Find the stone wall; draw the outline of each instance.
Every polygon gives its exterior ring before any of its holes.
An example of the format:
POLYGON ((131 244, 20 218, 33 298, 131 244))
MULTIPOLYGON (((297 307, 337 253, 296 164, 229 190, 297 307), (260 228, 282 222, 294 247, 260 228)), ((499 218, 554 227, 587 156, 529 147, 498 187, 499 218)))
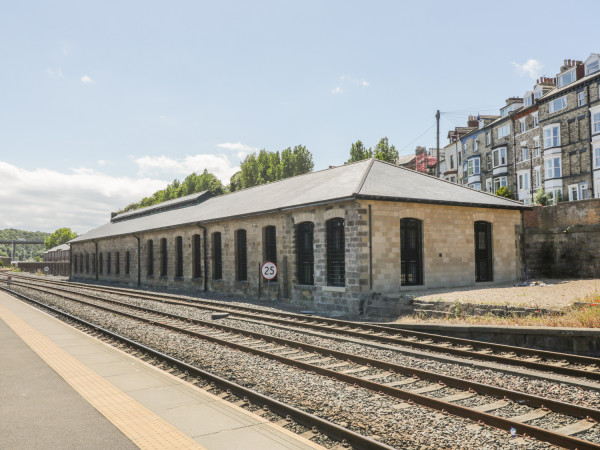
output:
POLYGON ((539 277, 570 277, 583 278, 592 277, 596 278, 600 276, 600 199, 586 200, 560 203, 554 206, 536 207, 529 211, 525 211, 524 216, 526 230, 525 243, 525 253, 528 278, 539 277))
POLYGON ((60 262, 17 262, 16 264, 19 269, 25 272, 35 273, 40 272, 50 275, 63 276, 69 276, 70 265, 68 261, 64 261, 60 262), (48 266, 48 272, 43 270, 48 266))

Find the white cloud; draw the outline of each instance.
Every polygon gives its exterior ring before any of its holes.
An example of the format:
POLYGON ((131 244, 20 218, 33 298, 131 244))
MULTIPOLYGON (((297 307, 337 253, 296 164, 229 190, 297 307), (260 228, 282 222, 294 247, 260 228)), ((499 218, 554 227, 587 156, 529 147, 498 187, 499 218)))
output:
POLYGON ((527 62, 521 65, 515 62, 510 63, 516 68, 517 72, 521 75, 528 75, 531 79, 535 80, 540 74, 541 70, 543 67, 542 63, 534 59, 529 59, 527 62))
POLYGON ((193 172, 200 173, 206 169, 212 173, 224 183, 228 183, 231 176, 240 169, 239 167, 232 164, 227 155, 201 154, 195 155, 188 155, 181 159, 176 159, 166 156, 145 156, 135 159, 135 162, 138 166, 138 175, 144 175, 162 173, 171 176, 187 176, 193 172))
POLYGON ((97 161, 98 165, 103 166, 108 164, 112 164, 112 162, 108 160, 99 160, 97 161))
POLYGON ((341 87, 338 86, 336 87, 335 88, 331 90, 331 93, 335 95, 343 93, 343 89, 342 91, 341 87))
POLYGON ((365 80, 363 80, 362 82, 361 80, 361 84, 363 87, 367 87, 370 86, 370 82, 369 82, 365 80))
POLYGON ((93 80, 88 76, 86 75, 81 78, 81 82, 85 84, 93 84, 93 80))
POLYGON ((46 71, 47 74, 51 76, 55 76, 55 75, 59 77, 63 77, 63 74, 61 69, 54 70, 51 68, 47 68, 46 71))
POLYGON ((339 94, 343 93, 346 88, 354 89, 355 86, 367 87, 370 86, 370 82, 366 80, 348 76, 342 75, 340 78, 340 85, 331 90, 332 95, 339 94))
POLYGON ((223 148, 228 150, 237 151, 236 156, 241 160, 251 153, 259 151, 258 147, 254 147, 243 144, 241 142, 235 143, 225 142, 227 143, 217 144, 217 147, 223 148))
POLYGON ((110 213, 166 187, 168 181, 145 177, 137 179, 126 177, 117 177, 90 169, 81 167, 66 173, 45 169, 25 169, 0 161, 0 178, 4 187, 0 191, 0 228, 16 228, 51 232, 63 226, 69 227, 78 233, 82 233, 109 221, 110 213))

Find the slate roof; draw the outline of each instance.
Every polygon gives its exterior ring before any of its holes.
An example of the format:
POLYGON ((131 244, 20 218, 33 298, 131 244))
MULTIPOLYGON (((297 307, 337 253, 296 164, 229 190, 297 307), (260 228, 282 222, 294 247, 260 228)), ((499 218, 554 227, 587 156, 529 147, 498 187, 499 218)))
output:
POLYGON ((173 209, 178 207, 182 207, 196 203, 198 203, 211 194, 207 191, 201 191, 203 192, 196 193, 162 202, 154 205, 125 212, 116 214, 111 219, 112 222, 134 217, 132 216, 141 216, 156 212, 156 210, 164 210, 173 209))
POLYGON ((105 224, 70 241, 78 242, 111 236, 123 235, 151 230, 171 228, 183 225, 256 215, 318 204, 358 198, 454 205, 507 209, 530 209, 521 203, 452 183, 408 169, 373 159, 314 172, 208 199, 194 205, 105 224))
POLYGON ((67 243, 56 246, 44 252, 43 254, 51 253, 52 252, 69 250, 70 248, 70 247, 67 243))

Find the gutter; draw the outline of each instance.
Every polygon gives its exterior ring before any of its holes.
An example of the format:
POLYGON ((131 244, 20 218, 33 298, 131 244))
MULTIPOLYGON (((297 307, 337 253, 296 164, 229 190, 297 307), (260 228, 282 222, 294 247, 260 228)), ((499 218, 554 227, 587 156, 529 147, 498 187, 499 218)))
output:
POLYGON ((590 170, 591 180, 590 187, 591 189, 590 198, 594 198, 595 191, 594 170, 594 150, 592 142, 592 115, 590 109, 590 83, 587 83, 586 96, 586 101, 588 121, 588 142, 590 154, 590 170))
POLYGON ((208 270, 207 263, 207 244, 206 240, 207 232, 206 228, 198 223, 196 225, 203 230, 203 248, 204 270, 204 286, 203 288, 205 293, 208 290, 207 285, 208 270))
POLYGON ((141 284, 141 252, 140 237, 133 234, 131 235, 137 240, 137 287, 139 288, 141 284))

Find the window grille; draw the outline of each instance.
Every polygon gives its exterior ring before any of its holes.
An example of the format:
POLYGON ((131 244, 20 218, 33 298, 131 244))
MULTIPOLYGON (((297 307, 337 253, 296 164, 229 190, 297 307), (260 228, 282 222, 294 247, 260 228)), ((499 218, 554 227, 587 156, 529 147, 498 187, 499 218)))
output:
POLYGON ((246 230, 241 229, 236 231, 236 269, 237 273, 236 275, 238 281, 247 281, 247 251, 246 230))
POLYGON ((177 236, 176 239, 176 270, 175 277, 179 278, 183 277, 183 241, 181 236, 177 236))
POLYGON ((401 246, 401 285, 406 286, 423 284, 422 244, 422 221, 417 219, 409 218, 403 218, 400 222, 401 246))
MULTIPOLYGON (((277 265, 277 259, 276 236, 276 226, 267 226, 264 230, 264 262, 270 261, 277 265)), ((277 277, 275 277, 272 281, 277 281, 277 277)))
POLYGON ((124 273, 127 275, 131 274, 130 273, 130 253, 128 250, 125 255, 125 262, 124 273))
POLYGON ((153 240, 148 240, 147 245, 147 275, 149 276, 153 276, 154 274, 154 263, 153 240))
POLYGON ((161 268, 160 275, 161 277, 165 277, 167 276, 168 264, 167 243, 167 239, 166 238, 162 238, 160 242, 161 260, 161 268))
POLYGON ((192 239, 193 246, 192 247, 192 267, 193 275, 192 273, 193 278, 202 278, 201 265, 201 239, 199 234, 195 234, 192 239))
POLYGON ((98 271, 100 274, 103 273, 103 252, 99 253, 98 264, 98 271))
POLYGON ((107 255, 107 274, 110 274, 111 272, 111 255, 110 251, 107 255))
POLYGON ((297 257, 298 283, 302 285, 314 285, 314 249, 313 245, 314 239, 314 223, 310 222, 305 222, 297 225, 296 230, 296 249, 297 257))
POLYGON ((345 286, 345 244, 344 219, 338 218, 327 221, 327 284, 330 286, 336 286, 341 287, 345 286))
POLYGON ((213 279, 218 280, 222 279, 222 254, 221 233, 216 231, 213 235, 213 279))
POLYGON ((120 274, 120 252, 116 252, 115 255, 115 274, 120 274))

